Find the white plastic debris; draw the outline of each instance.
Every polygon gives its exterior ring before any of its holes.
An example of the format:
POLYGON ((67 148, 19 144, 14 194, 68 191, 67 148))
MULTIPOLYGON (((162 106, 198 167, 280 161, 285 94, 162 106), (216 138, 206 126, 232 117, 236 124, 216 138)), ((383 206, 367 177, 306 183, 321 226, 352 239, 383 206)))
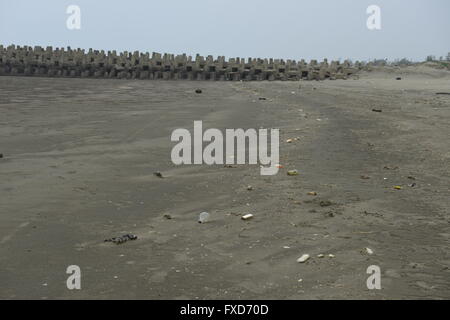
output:
POLYGON ((324 254, 320 254, 316 256, 319 258, 323 258, 326 256, 324 254))
POLYGON ((243 216, 242 215, 242 220, 249 220, 253 218, 254 216, 252 214, 248 214, 243 216))
POLYGON ((374 253, 374 251, 373 250, 369 248, 365 248, 365 252, 369 255, 375 254, 374 253))
POLYGON ((211 215, 207 212, 203 212, 201 213, 200 213, 198 222, 201 223, 205 223, 209 220, 210 216, 211 215))
POLYGON ((298 263, 303 263, 307 261, 310 257, 310 255, 309 254, 305 254, 303 255, 298 259, 297 260, 298 263))
POLYGON ((329 254, 328 257, 331 258, 335 258, 335 255, 331 254, 329 254))

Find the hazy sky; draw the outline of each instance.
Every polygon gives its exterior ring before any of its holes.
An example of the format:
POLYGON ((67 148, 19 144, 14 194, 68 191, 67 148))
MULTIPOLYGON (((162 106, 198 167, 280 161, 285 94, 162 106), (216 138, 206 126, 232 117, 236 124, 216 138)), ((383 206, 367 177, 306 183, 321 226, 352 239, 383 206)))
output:
POLYGON ((391 59, 407 57, 416 60, 423 60, 429 53, 437 56, 446 55, 450 50, 450 0, 229 0, 126 0, 39 0, 0 0, 0 44, 65 46, 100 49, 133 50, 178 53, 248 57, 267 57, 301 59, 344 58, 359 59, 386 58, 391 59), (381 8, 382 30, 369 31, 366 26, 366 7, 374 4, 381 8), (66 26, 66 8, 71 4, 81 7, 81 30, 68 30, 66 26))

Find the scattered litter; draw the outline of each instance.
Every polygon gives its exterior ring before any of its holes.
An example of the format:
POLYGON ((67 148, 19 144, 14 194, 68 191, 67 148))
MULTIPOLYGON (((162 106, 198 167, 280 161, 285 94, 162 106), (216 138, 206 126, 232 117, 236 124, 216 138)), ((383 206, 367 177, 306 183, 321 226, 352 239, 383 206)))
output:
POLYGON ((261 101, 268 100, 264 97, 259 97, 259 100, 263 100, 261 101))
POLYGON ((366 247, 365 249, 365 253, 369 255, 373 255, 374 253, 375 252, 371 249, 366 247))
POLYGON ((400 168, 397 166, 392 167, 390 166, 384 166, 384 169, 389 170, 396 170, 400 168))
POLYGON ((250 184, 248 187, 247 185, 247 190, 250 191, 254 190, 253 189, 253 188, 250 184))
POLYGON ((317 192, 313 192, 315 191, 311 192, 308 192, 307 196, 308 195, 313 196, 317 196, 317 192))
POLYGON ((298 259, 297 260, 298 263, 303 263, 307 261, 310 257, 310 255, 309 254, 305 254, 303 255, 298 259))
POLYGON ((397 77, 396 80, 402 80, 402 78, 401 77, 397 77))
POLYGON ((333 205, 333 204, 332 202, 328 200, 323 200, 325 201, 321 201, 320 204, 321 207, 327 207, 333 205))
POLYGON ((202 93, 202 90, 201 89, 197 89, 196 88, 195 93, 200 94, 202 93))
POLYGON ((394 186, 393 188, 396 190, 402 190, 402 187, 400 186, 394 186))
POLYGON ((380 109, 372 109, 373 112, 376 112, 381 113, 383 111, 380 109))
POLYGON ((329 254, 328 257, 331 258, 335 258, 335 255, 331 254, 329 254))
POLYGON ((407 185, 410 187, 415 187, 418 185, 416 183, 412 183, 412 184, 407 185))
POLYGON ((366 211, 362 212, 366 215, 369 215, 377 217, 383 217, 383 214, 376 212, 371 212, 366 211))
POLYGON ((408 179, 412 180, 416 180, 416 178, 412 176, 408 176, 408 179))
POLYGON ((209 218, 210 218, 210 214, 207 212, 204 212, 200 213, 198 221, 200 223, 204 223, 208 222, 209 218))
POLYGON ((157 171, 158 172, 154 172, 154 174, 155 176, 160 178, 164 178, 161 172, 157 171))
POLYGON ((295 140, 293 139, 287 139, 286 141, 287 143, 291 143, 295 140))
POLYGON ((116 244, 121 244, 130 240, 136 240, 138 237, 136 235, 130 234, 126 234, 118 237, 114 237, 109 239, 104 240, 104 242, 112 242, 116 244))
POLYGON ((283 249, 290 249, 290 247, 288 246, 283 246, 283 249))
POLYGON ((164 216, 163 217, 168 220, 171 220, 172 218, 173 217, 169 214, 164 214, 164 216))
POLYGON ((252 214, 248 214, 241 217, 241 219, 245 221, 252 219, 254 216, 252 214))
POLYGON ((298 279, 298 282, 303 282, 303 279, 298 279))
POLYGON ((224 165, 224 168, 236 168, 236 166, 232 165, 224 165))
POLYGON ((324 254, 320 254, 316 256, 319 258, 323 258, 326 256, 324 254))
POLYGON ((446 92, 437 92, 436 95, 450 95, 450 93, 446 92))
POLYGON ((364 180, 366 180, 370 179, 370 177, 365 175, 361 175, 360 178, 364 180))
POLYGON ((284 166, 280 164, 276 164, 276 166, 275 167, 280 169, 284 168, 284 166))
POLYGON ((299 175, 298 171, 296 170, 289 170, 287 173, 288 176, 295 176, 299 175))

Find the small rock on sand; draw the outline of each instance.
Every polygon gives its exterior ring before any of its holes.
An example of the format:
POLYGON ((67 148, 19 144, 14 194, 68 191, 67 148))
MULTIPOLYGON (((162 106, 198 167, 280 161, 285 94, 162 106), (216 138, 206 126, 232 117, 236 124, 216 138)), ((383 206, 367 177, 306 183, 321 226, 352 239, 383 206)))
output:
POLYGON ((305 263, 310 257, 310 255, 309 254, 305 254, 303 255, 299 258, 297 260, 298 263, 305 263))

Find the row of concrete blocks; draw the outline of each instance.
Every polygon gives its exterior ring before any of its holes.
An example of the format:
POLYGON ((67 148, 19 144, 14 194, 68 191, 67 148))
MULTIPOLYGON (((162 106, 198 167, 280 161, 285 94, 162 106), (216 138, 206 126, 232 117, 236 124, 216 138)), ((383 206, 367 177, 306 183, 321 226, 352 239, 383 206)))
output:
POLYGON ((82 78, 98 78, 156 80, 160 79, 165 80, 200 80, 223 81, 237 81, 241 80, 252 81, 262 81, 266 80, 271 81, 279 80, 284 81, 294 81, 302 79, 304 80, 347 79, 350 75, 355 74, 357 70, 349 68, 344 72, 332 72, 324 69, 285 73, 264 71, 257 73, 251 70, 246 70, 242 72, 208 72, 204 71, 190 72, 157 71, 153 72, 146 70, 121 70, 89 69, 77 68, 73 69, 38 67, 27 67, 0 65, 0 76, 30 76, 53 77, 82 78))
POLYGON ((194 61, 185 55, 175 55, 153 53, 151 59, 148 53, 144 54, 137 52, 132 54, 126 52, 117 56, 115 52, 106 55, 102 52, 91 50, 87 53, 80 49, 76 51, 60 49, 54 50, 50 47, 45 50, 39 47, 20 47, 10 46, 6 48, 0 45, 0 75, 14 75, 60 77, 107 78, 132 79, 197 80, 294 80, 305 79, 309 80, 338 79, 343 79, 358 71, 358 65, 353 66, 346 62, 342 64, 335 62, 329 64, 326 60, 319 64, 313 59, 309 65, 303 61, 297 62, 293 60, 255 59, 249 58, 247 62, 243 59, 233 57, 226 62, 225 57, 218 57, 215 61, 210 55, 206 59, 201 56, 197 55, 194 61))
MULTIPOLYGON (((47 47, 45 50, 41 47, 37 46, 33 48, 28 46, 23 47, 11 45, 6 48, 0 45, 0 58, 7 62, 35 63, 49 65, 59 64, 72 66, 77 65, 92 65, 97 66, 102 64, 107 66, 118 65, 125 67, 140 65, 165 66, 199 66, 203 68, 206 65, 215 65, 218 67, 231 67, 244 68, 248 69, 253 67, 278 69, 278 67, 286 69, 298 69, 308 65, 303 59, 298 62, 294 60, 249 58, 246 62, 244 58, 231 58, 226 60, 224 56, 219 56, 215 59, 211 56, 204 57, 197 54, 194 61, 192 57, 185 54, 180 55, 152 53, 151 58, 149 53, 140 53, 138 50, 133 53, 125 51, 118 55, 116 51, 110 51, 106 54, 103 50, 101 51, 91 49, 86 53, 84 49, 71 50, 70 47, 68 49, 47 47)), ((314 66, 318 65, 317 60, 311 60, 309 66, 314 66)), ((343 62, 344 67, 349 66, 349 62, 343 62)), ((328 64, 326 59, 319 65, 328 64)), ((339 65, 339 61, 334 63, 339 65)))

